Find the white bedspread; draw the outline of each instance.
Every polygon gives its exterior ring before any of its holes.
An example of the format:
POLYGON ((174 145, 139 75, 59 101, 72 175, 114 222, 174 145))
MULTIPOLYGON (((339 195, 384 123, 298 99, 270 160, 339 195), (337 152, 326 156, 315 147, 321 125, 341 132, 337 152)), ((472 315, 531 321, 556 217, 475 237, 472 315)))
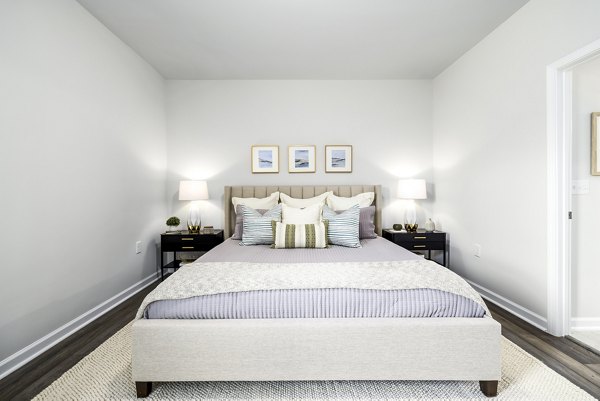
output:
POLYGON ((422 259, 414 260, 379 262, 302 263, 258 263, 236 262, 206 262, 198 261, 183 267, 163 282, 145 298, 135 318, 142 318, 146 306, 154 301, 180 299, 224 293, 265 290, 332 288, 348 288, 382 290, 429 288, 453 293, 477 302, 490 314, 479 294, 458 275, 432 261, 422 259))

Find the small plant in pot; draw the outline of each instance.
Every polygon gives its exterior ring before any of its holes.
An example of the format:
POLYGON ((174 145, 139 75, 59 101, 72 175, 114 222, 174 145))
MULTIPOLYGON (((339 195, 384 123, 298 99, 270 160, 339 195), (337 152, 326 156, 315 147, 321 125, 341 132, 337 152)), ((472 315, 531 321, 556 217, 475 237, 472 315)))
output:
POLYGON ((170 232, 177 231, 177 229, 180 224, 180 219, 178 218, 179 217, 173 216, 169 218, 168 218, 166 222, 167 228, 167 232, 170 232))

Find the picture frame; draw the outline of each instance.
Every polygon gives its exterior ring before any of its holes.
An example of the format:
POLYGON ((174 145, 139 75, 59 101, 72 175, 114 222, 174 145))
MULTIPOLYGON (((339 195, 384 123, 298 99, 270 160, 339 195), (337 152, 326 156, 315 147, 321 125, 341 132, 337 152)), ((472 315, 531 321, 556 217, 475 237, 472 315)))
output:
POLYGON ((600 164, 598 160, 598 156, 600 153, 600 144, 598 138, 600 127, 600 112, 595 112, 591 114, 591 175, 596 176, 600 176, 600 164))
POLYGON ((288 145, 288 173, 316 173, 316 145, 288 145))
POLYGON ((325 145, 325 173, 352 173, 352 145, 325 145))
POLYGON ((251 148, 251 170, 253 174, 270 173, 279 173, 279 145, 253 145, 251 148))

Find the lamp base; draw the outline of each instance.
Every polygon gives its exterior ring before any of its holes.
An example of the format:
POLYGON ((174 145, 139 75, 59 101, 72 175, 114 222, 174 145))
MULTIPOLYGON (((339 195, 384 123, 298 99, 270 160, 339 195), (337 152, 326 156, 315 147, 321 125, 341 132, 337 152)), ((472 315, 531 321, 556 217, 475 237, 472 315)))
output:
POLYGON ((191 234, 199 234, 200 232, 200 226, 198 225, 189 225, 188 223, 188 232, 191 234))
POLYGON ((417 232, 418 224, 411 224, 405 223, 404 226, 407 232, 417 232))
POLYGON ((191 202, 189 212, 187 223, 188 230, 190 234, 199 234, 201 226, 200 211, 197 202, 191 202))

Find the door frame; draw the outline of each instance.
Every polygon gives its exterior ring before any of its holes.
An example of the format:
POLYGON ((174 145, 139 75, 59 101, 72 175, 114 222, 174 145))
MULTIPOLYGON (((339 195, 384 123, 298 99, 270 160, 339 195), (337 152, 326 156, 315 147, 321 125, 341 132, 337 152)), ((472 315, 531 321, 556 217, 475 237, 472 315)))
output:
POLYGON ((553 335, 562 336, 570 334, 571 318, 571 226, 569 215, 571 211, 572 129, 572 68, 600 55, 600 39, 547 66, 547 208, 547 218, 548 222, 547 235, 547 312, 548 332, 553 335))

